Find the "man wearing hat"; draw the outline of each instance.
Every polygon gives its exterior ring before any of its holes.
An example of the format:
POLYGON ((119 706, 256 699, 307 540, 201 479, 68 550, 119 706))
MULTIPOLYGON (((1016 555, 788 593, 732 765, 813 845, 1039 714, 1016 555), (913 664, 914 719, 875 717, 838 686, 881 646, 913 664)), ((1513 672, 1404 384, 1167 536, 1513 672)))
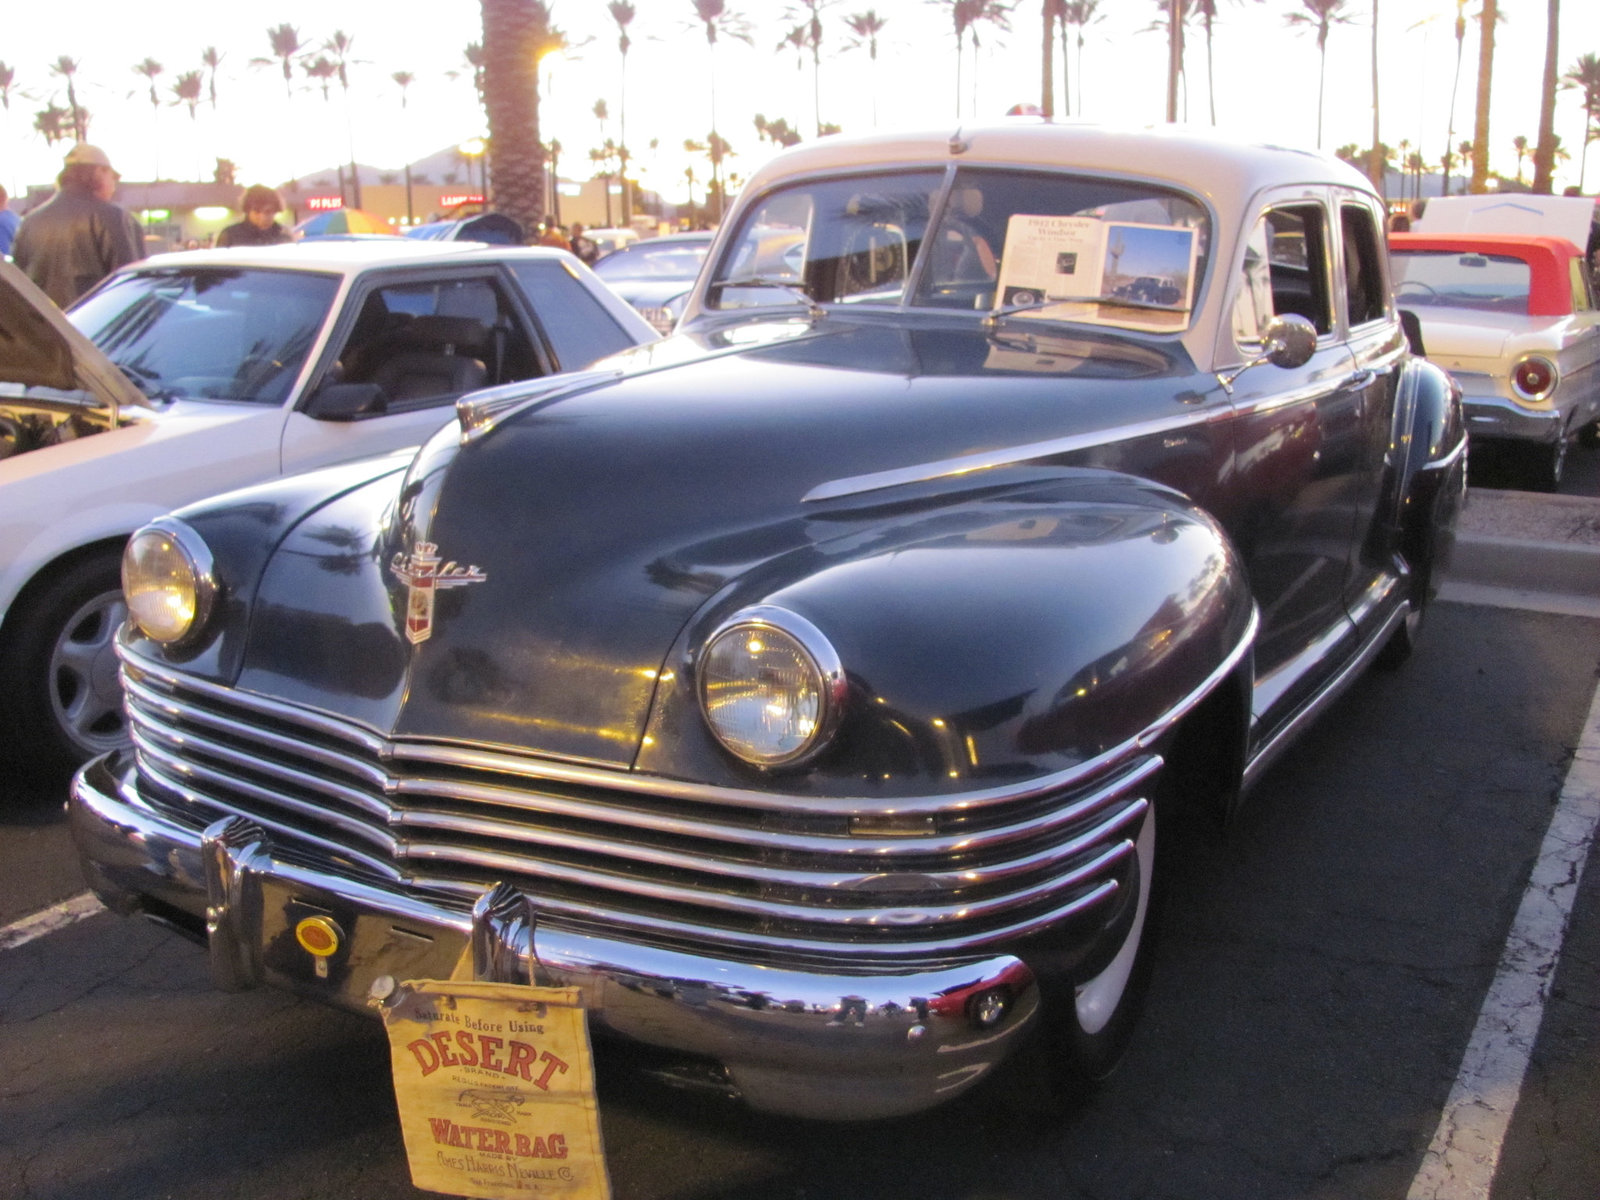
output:
POLYGON ((11 251, 16 264, 63 309, 119 267, 143 257, 143 239, 137 222, 129 212, 111 201, 119 179, 104 151, 94 146, 80 142, 67 154, 55 196, 22 219, 11 251))

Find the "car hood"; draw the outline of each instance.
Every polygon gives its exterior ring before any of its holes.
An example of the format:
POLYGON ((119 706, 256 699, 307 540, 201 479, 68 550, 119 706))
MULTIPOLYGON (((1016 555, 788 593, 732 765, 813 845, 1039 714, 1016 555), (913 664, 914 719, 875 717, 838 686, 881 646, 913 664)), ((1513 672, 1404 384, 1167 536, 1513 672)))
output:
POLYGON ((318 695, 285 683, 285 669, 332 611, 324 582, 349 572, 350 516, 322 513, 286 541, 265 578, 243 685, 338 711, 357 710, 388 735, 525 748, 562 757, 626 767, 637 751, 662 666, 695 613, 757 602, 787 582, 855 554, 910 512, 928 514, 985 488, 1019 487, 1060 466, 1039 444, 1109 430, 1157 412, 1170 416, 1173 394, 1201 384, 1181 346, 1087 334, 1008 348, 973 330, 840 326, 655 370, 649 363, 687 352, 683 339, 668 339, 635 360, 643 368, 606 383, 583 376, 460 445, 453 430, 423 448, 391 513, 398 514, 341 605, 392 615, 393 643, 403 647, 407 612, 421 618, 410 654, 364 655, 347 686, 333 681, 318 695), (987 451, 1004 460, 1016 446, 1025 465, 959 475, 951 461, 987 451), (885 471, 933 475, 924 482, 862 479, 885 471), (380 660, 396 664, 387 680, 371 676, 380 660), (416 580, 430 576, 439 584, 429 598, 416 580))
POLYGON ((653 278, 649 279, 625 279, 607 283, 610 288, 629 303, 635 306, 658 306, 673 298, 689 291, 694 285, 695 279, 672 279, 653 278))
MULTIPOLYGON (((28 390, 39 388, 68 393, 87 393, 90 403, 106 412, 113 424, 122 406, 149 406, 145 396, 65 316, 58 307, 16 265, 0 258, 0 402, 13 400, 19 387, 26 403, 28 390)), ((60 398, 52 397, 54 407, 59 407, 60 398)))

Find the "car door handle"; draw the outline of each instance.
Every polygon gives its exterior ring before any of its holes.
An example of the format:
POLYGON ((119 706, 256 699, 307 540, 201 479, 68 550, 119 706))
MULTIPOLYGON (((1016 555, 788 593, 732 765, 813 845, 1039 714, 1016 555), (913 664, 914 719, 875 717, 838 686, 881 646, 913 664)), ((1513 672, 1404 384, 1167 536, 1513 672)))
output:
POLYGON ((1344 387, 1352 389, 1365 389, 1377 378, 1377 372, 1370 369, 1358 371, 1349 376, 1345 382, 1344 387))

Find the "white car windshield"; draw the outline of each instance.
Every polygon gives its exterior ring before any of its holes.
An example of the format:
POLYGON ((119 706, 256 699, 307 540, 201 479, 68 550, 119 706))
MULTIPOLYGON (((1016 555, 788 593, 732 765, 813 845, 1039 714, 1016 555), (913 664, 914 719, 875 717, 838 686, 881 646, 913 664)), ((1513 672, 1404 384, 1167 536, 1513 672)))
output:
POLYGON ((340 283, 336 275, 219 267, 149 268, 115 278, 72 309, 68 318, 147 395, 163 399, 193 397, 279 405, 286 398, 327 317, 340 283))
POLYGON ((1154 185, 1055 172, 972 168, 952 173, 928 170, 809 180, 770 193, 749 207, 712 280, 707 306, 724 310, 795 302, 902 306, 995 312, 1162 332, 1181 332, 1190 322, 1210 243, 1209 217, 1197 199, 1154 185))

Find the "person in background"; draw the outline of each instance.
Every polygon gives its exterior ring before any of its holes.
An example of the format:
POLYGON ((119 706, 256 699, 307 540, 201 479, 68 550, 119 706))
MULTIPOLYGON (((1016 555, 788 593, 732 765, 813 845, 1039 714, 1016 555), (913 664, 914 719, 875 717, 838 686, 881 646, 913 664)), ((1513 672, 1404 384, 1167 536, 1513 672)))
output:
POLYGON ((217 237, 216 246, 222 248, 237 246, 267 246, 292 241, 291 233, 276 221, 276 217, 283 207, 281 198, 275 190, 265 185, 257 184, 246 188, 242 194, 239 207, 246 219, 224 228, 217 237))
POLYGON ((570 248, 572 253, 585 263, 591 265, 595 262, 598 256, 598 248, 592 240, 584 236, 584 227, 581 223, 575 222, 571 225, 570 248))
POLYGON ((537 244, 569 250, 572 248, 570 240, 563 231, 553 216, 547 215, 542 222, 537 244))
POLYGON ((5 188, 0 184, 0 256, 9 256, 16 231, 20 222, 19 216, 9 208, 9 197, 5 188))
POLYGON ((64 309, 119 267, 144 257, 142 232, 131 213, 111 201, 120 178, 102 149, 80 142, 67 153, 55 196, 20 220, 12 250, 13 259, 45 293, 64 309))

